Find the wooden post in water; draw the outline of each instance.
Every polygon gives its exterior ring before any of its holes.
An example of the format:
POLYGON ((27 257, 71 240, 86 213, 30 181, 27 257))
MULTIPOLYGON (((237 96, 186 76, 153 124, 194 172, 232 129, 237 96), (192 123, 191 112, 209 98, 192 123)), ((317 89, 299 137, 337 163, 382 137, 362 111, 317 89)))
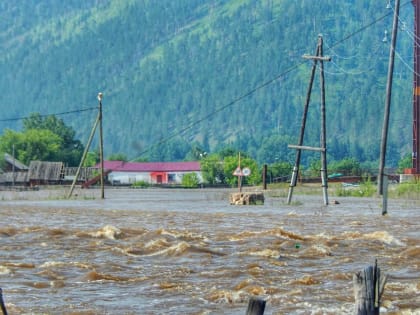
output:
POLYGON ((375 261, 375 266, 370 266, 354 275, 353 278, 355 301, 354 315, 379 315, 380 307, 380 299, 382 295, 387 278, 387 276, 382 276, 380 270, 377 266, 377 261, 375 261))
POLYGON ((267 164, 264 164, 263 169, 263 190, 267 190, 267 164))
POLYGON ((264 313, 266 303, 267 302, 259 298, 251 297, 249 301, 247 310, 246 315, 263 315, 264 313))
POLYGON ((3 299, 2 289, 0 287, 0 305, 3 315, 7 315, 7 312, 3 299))
POLYGON ((388 202, 388 176, 386 175, 384 175, 382 181, 382 190, 383 196, 382 211, 382 215, 386 215, 387 214, 388 202))

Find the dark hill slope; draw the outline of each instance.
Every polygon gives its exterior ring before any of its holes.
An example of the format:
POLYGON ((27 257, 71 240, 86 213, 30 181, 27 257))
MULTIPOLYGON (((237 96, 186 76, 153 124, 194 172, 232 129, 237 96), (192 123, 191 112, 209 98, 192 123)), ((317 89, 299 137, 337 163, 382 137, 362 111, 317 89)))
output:
MULTIPOLYGON (((48 0, 26 1, 0 3, 0 93, 0 107, 3 119, 28 116, 32 111, 46 114, 67 112, 97 106, 96 93, 103 91, 105 155, 120 152, 134 158, 141 155, 158 160, 184 159, 194 142, 209 152, 226 145, 249 152, 261 162, 272 162, 276 159, 287 159, 294 154, 287 149, 287 144, 296 142, 309 78, 311 63, 302 59, 303 53, 314 53, 318 34, 323 33, 326 53, 333 57, 332 62, 325 65, 326 75, 329 155, 332 160, 352 156, 364 161, 376 160, 379 155, 389 44, 382 42, 385 30, 391 31, 392 13, 381 1, 366 2, 325 0, 321 2, 281 0, 162 0, 158 1, 78 0, 60 2, 48 0)), ((405 23, 405 29, 400 29, 396 64, 390 137, 390 163, 394 164, 402 155, 411 151, 411 82, 412 46, 411 37, 413 9, 408 1, 401 9, 401 21, 405 23)), ((93 110, 61 116, 65 121, 76 129, 81 140, 86 142, 97 111, 93 110)), ((317 80, 314 87, 305 143, 315 146, 319 141, 319 125, 318 121, 319 89, 317 80)), ((2 121, 0 127, 19 128, 19 121, 2 121)))

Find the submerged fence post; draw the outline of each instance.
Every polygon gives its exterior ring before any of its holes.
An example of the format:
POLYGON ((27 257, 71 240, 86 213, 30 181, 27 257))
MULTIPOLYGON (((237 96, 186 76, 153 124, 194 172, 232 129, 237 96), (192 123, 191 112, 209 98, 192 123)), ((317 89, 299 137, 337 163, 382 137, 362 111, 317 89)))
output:
POLYGON ((359 272, 354 275, 353 278, 355 300, 355 304, 354 315, 379 315, 380 307, 380 300, 387 280, 387 276, 382 276, 380 270, 377 266, 377 261, 375 261, 375 266, 370 266, 359 272))
POLYGON ((251 297, 248 304, 248 308, 246 314, 247 315, 263 315, 264 313, 266 302, 267 301, 257 298, 251 297))
POLYGON ((0 305, 3 315, 7 315, 7 312, 3 299, 2 289, 0 287, 0 305))
POLYGON ((382 211, 382 215, 386 215, 387 214, 388 202, 388 176, 386 175, 383 176, 382 185, 383 185, 382 190, 383 196, 382 211))

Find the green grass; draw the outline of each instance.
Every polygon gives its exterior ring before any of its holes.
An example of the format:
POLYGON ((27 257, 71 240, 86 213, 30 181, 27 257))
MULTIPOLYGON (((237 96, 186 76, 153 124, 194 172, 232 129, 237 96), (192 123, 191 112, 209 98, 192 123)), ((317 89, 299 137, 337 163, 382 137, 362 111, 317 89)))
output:
POLYGON ((417 182, 411 182, 401 183, 397 185, 395 185, 395 188, 389 190, 389 196, 392 197, 399 198, 420 199, 420 181, 415 181, 417 182))

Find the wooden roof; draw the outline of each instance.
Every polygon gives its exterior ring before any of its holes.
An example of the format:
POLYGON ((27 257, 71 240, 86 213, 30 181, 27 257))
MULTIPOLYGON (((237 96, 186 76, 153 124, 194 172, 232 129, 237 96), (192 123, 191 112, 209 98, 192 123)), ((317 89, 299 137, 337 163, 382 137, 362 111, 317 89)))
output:
POLYGON ((4 156, 5 161, 9 164, 14 166, 16 170, 28 170, 29 167, 21 162, 19 161, 15 158, 9 154, 5 153, 4 156))
POLYGON ((63 162, 55 162, 35 161, 31 161, 29 167, 29 180, 44 181, 57 181, 62 178, 63 170, 64 165, 63 162))

